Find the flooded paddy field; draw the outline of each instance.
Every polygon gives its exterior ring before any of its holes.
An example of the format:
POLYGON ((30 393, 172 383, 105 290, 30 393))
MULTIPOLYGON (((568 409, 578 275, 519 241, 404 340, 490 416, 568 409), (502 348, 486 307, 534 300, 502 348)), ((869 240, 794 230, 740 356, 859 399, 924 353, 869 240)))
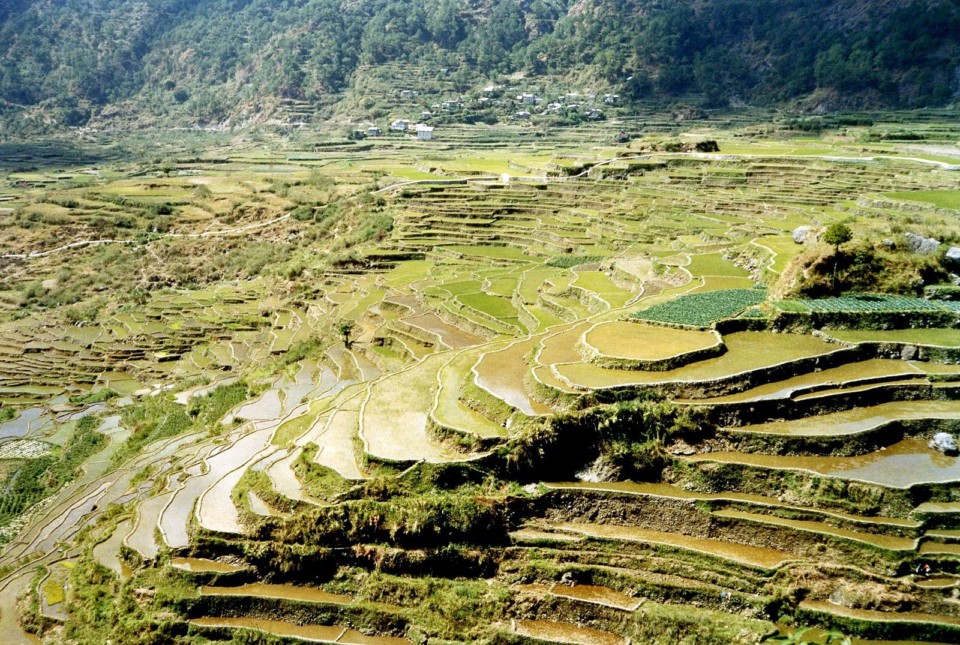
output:
MULTIPOLYGON (((701 120, 683 138, 717 140, 720 153, 661 152, 657 134, 683 130, 669 114, 618 117, 532 133, 524 126, 438 126, 436 146, 391 135, 358 142, 316 132, 274 150, 268 139, 216 139, 209 149, 171 142, 169 173, 146 162, 92 169, 84 186, 38 173, 0 177, 0 195, 15 197, 20 212, 1 236, 0 338, 0 633, 11 643, 55 642, 65 632, 80 643, 122 638, 307 642, 395 645, 414 642, 542 642, 593 645, 650 642, 653 624, 676 642, 758 642, 784 620, 869 642, 955 642, 960 615, 956 592, 960 565, 960 460, 947 443, 931 448, 935 433, 957 436, 957 310, 946 282, 908 292, 811 297, 804 281, 839 257, 837 281, 851 280, 842 259, 859 255, 905 272, 945 254, 916 259, 904 234, 960 236, 944 196, 957 183, 954 169, 910 161, 897 142, 796 135, 776 123, 778 141, 766 141, 746 116, 701 120), (852 227, 853 239, 836 246, 792 234, 803 225, 819 234, 840 221, 852 227), (93 615, 94 597, 126 614, 93 615), (132 229, 112 225, 127 210, 132 229)), ((938 113, 909 126, 960 136, 938 113)), ((399 65, 396 80, 430 72, 399 65)))

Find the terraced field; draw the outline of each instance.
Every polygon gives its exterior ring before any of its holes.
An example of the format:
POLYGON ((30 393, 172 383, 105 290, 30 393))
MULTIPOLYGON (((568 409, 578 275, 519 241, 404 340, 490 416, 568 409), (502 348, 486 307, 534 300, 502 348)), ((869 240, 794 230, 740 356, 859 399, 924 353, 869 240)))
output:
POLYGON ((829 247, 792 242, 792 229, 848 221, 862 240, 894 234, 891 230, 960 235, 950 201, 929 198, 956 187, 956 169, 913 160, 893 146, 866 154, 840 141, 801 142, 789 153, 757 139, 755 154, 741 154, 751 129, 717 130, 721 154, 651 152, 641 144, 592 146, 634 123, 602 123, 539 140, 522 129, 453 128, 422 171, 423 143, 393 139, 364 150, 301 143, 292 152, 233 147, 185 157, 162 175, 146 167, 61 188, 6 178, 33 229, 19 238, 5 228, 0 353, 0 475, 9 494, 1 504, 0 633, 11 642, 114 639, 180 642, 504 642, 523 643, 752 642, 809 625, 870 640, 960 641, 960 458, 928 446, 933 434, 960 432, 960 312, 951 301, 902 296, 780 297, 781 279, 796 258, 829 247), (88 221, 112 207, 131 210, 134 228, 167 217, 160 229, 55 251, 97 233, 88 221), (83 282, 107 251, 137 275, 115 278, 129 296, 102 292, 83 282), (176 277, 180 263, 211 266, 176 277))

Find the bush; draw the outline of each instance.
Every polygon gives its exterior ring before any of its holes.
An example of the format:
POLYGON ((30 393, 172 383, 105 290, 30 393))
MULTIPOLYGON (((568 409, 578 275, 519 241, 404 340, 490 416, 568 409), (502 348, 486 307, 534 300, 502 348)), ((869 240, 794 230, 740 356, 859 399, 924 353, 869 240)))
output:
POLYGON ((587 264, 603 260, 603 256, 589 256, 567 255, 551 257, 546 263, 547 266, 561 268, 570 268, 584 264, 587 264))

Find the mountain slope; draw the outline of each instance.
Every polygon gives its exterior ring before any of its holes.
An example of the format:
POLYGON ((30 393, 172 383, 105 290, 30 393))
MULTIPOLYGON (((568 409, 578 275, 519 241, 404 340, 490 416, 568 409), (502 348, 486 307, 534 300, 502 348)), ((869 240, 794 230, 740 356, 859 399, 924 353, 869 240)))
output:
POLYGON ((666 3, 649 0, 301 0, 278 3, 267 0, 162 0, 147 3, 140 0, 13 0, 0 9, 0 108, 7 120, 32 113, 69 125, 83 124, 92 114, 139 116, 151 121, 215 122, 285 98, 327 104, 352 83, 357 68, 401 62, 466 70, 471 79, 521 71, 531 76, 579 77, 605 82, 629 99, 661 99, 686 96, 709 106, 725 105, 731 98, 766 105, 816 94, 839 106, 874 105, 906 107, 948 103, 957 95, 960 67, 960 7, 948 0, 887 0, 880 2, 833 0, 682 0, 666 3))

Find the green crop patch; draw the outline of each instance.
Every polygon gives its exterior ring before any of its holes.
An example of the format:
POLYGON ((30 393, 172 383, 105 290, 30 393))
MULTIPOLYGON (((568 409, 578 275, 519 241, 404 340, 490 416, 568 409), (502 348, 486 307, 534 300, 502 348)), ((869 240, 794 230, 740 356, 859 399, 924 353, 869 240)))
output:
POLYGON ((766 299, 766 291, 761 289, 732 289, 685 295, 632 314, 634 318, 650 321, 704 327, 708 326, 715 322, 735 316, 746 309, 759 304, 766 299))
POLYGON ((934 205, 940 208, 956 210, 960 210, 960 190, 940 190, 936 191, 920 191, 893 193, 888 194, 889 197, 896 199, 920 202, 934 205))
POLYGON ((744 277, 748 277, 749 273, 742 268, 735 265, 730 261, 724 258, 722 254, 718 253, 698 255, 692 256, 690 264, 686 267, 692 274, 703 276, 744 277))
POLYGON ((947 301, 932 301, 915 297, 877 294, 859 294, 829 298, 780 301, 773 303, 782 311, 828 313, 901 313, 924 312, 940 312, 954 310, 954 303, 947 301))

